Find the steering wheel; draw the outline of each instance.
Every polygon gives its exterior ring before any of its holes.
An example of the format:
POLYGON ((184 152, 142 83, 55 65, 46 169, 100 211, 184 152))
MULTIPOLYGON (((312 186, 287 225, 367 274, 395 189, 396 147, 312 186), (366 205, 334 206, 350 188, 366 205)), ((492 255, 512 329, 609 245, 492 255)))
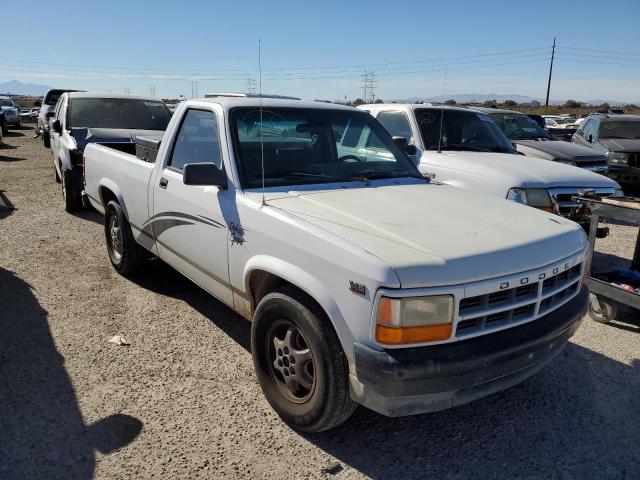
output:
POLYGON ((348 160, 353 160, 357 162, 362 162, 363 160, 357 156, 349 154, 350 155, 345 155, 338 158, 339 161, 343 161, 344 162, 348 160))

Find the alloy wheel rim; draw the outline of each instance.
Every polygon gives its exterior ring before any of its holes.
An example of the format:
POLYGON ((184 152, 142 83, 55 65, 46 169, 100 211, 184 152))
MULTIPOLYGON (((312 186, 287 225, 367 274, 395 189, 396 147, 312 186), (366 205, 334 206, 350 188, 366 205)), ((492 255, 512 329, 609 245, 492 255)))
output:
POLYGON ((281 319, 274 322, 267 333, 266 340, 267 361, 271 377, 278 389, 286 398, 295 403, 304 403, 309 400, 315 391, 316 383, 316 373, 314 357, 306 339, 298 327, 288 320, 281 319))
POLYGON ((109 232, 108 232, 113 253, 116 259, 120 259, 122 256, 122 234, 120 226, 117 217, 114 215, 111 216, 109 227, 109 232))

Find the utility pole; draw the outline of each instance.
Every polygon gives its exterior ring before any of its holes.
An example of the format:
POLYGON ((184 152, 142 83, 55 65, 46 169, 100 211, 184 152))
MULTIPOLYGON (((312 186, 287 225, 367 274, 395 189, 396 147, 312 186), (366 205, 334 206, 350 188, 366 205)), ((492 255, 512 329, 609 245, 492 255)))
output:
POLYGON ((150 91, 150 95, 151 97, 155 97, 156 95, 156 86, 154 84, 150 84, 149 87, 150 91))
POLYGON ((127 86, 124 90, 125 95, 126 94, 130 94, 130 90, 127 86))
POLYGON ((545 107, 549 105, 549 103, 550 87, 551 83, 552 74, 554 58, 556 42, 556 37, 554 36, 553 46, 552 49, 552 53, 549 72, 548 83, 546 95, 545 107))
POLYGON ((257 83, 255 79, 251 78, 247 78, 246 83, 246 93, 249 95, 255 95, 256 91, 256 85, 257 83))
POLYGON ((375 83, 377 83, 374 79, 374 72, 365 70, 362 76, 361 76, 363 84, 363 101, 366 103, 373 103, 375 100, 375 92, 374 88, 375 83))
POLYGON ((199 85, 197 81, 191 81, 191 98, 197 98, 199 95, 198 91, 199 85))

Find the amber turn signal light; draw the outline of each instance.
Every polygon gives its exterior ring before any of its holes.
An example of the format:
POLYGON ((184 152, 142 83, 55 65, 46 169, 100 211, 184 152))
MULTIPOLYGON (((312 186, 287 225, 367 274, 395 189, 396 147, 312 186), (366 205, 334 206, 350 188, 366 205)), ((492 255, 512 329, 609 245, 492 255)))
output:
POLYGON ((405 327, 388 327, 381 325, 376 325, 376 337, 377 341, 383 344, 393 345, 445 340, 450 338, 452 331, 452 324, 445 324, 405 327))

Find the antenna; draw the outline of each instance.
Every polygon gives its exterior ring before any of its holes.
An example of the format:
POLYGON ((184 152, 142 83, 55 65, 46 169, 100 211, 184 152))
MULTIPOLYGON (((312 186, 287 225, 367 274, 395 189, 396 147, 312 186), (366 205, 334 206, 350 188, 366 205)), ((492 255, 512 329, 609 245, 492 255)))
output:
POLYGON ((264 156, 263 133, 263 127, 262 84, 261 56, 261 39, 258 39, 258 58, 259 80, 259 96, 260 128, 259 133, 261 152, 261 165, 262 187, 262 206, 266 205, 265 198, 265 179, 264 156))
POLYGON ((444 110, 444 106, 446 91, 446 70, 444 73, 443 89, 443 93, 441 107, 441 114, 439 130, 438 145, 438 153, 441 153, 441 146, 442 132, 443 122, 444 110))

